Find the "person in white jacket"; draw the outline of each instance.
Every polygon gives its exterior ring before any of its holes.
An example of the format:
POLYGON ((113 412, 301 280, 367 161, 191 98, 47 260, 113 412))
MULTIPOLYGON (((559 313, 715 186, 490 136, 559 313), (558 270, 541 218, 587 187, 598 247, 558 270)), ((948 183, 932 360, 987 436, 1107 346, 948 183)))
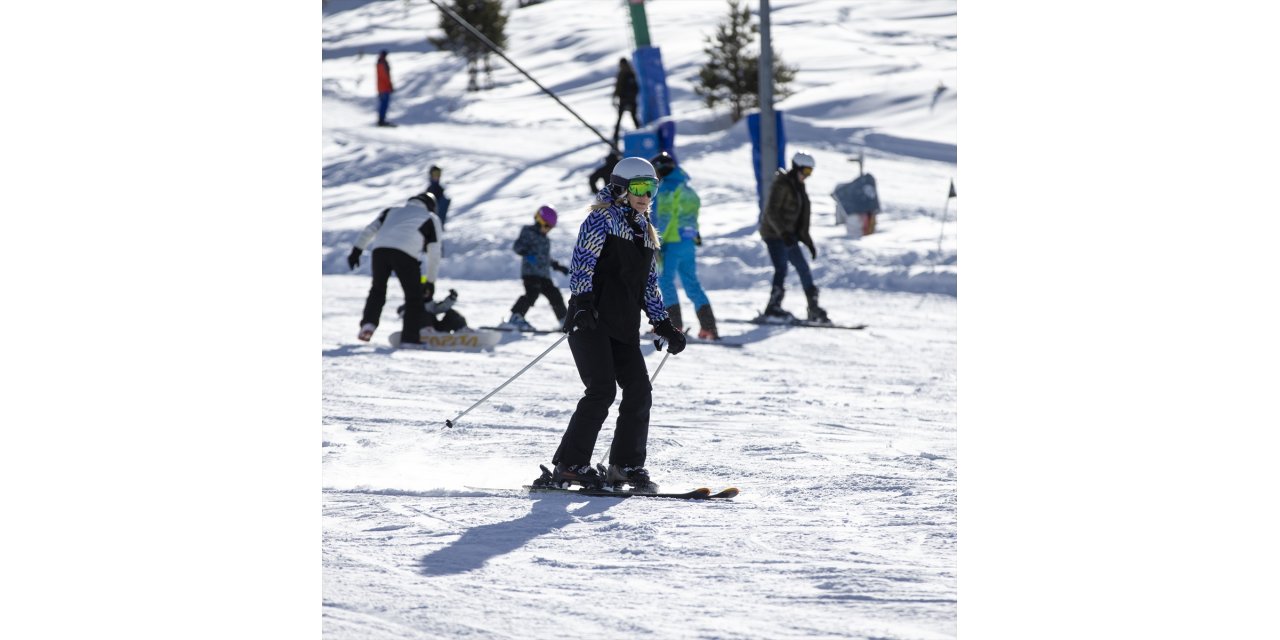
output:
POLYGON ((366 227, 357 239, 348 258, 348 263, 352 270, 358 267, 361 254, 366 249, 371 249, 372 284, 364 307, 358 339, 368 342, 377 328, 386 298, 387 281, 394 271, 404 292, 405 307, 401 343, 421 343, 420 331, 427 323, 425 303, 434 297, 435 284, 442 253, 442 224, 435 213, 436 205, 433 195, 425 192, 412 197, 402 206, 384 209, 375 220, 366 227))

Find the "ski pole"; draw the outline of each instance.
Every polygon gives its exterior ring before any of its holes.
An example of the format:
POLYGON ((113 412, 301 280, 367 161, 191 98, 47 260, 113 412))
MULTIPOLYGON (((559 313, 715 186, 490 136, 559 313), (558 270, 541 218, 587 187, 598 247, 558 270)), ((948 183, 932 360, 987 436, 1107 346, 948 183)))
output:
MULTIPOLYGON (((670 352, 667 351, 651 378, 651 385, 656 378, 661 369, 667 360, 670 356, 670 352)), ((659 345, 660 341, 655 341, 655 346, 659 345)))
POLYGON ((568 337, 568 334, 564 334, 551 346, 517 373, 470 407, 451 420, 446 420, 445 425, 451 429, 454 423, 475 408, 484 402, 503 388, 521 375, 549 353, 568 337))
MULTIPOLYGON (((661 369, 671 354, 669 348, 650 379, 651 385, 656 378, 661 369)), ((654 342, 655 349, 662 350, 667 346, 667 342, 661 338, 657 338, 654 342)), ((683 333, 687 334, 689 329, 686 329, 683 333)))

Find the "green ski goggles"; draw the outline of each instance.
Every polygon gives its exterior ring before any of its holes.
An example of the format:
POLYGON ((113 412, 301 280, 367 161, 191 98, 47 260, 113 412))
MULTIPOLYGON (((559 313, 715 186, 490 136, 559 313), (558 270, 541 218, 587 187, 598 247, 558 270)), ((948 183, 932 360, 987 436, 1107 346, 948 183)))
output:
POLYGON ((627 189, 630 194, 637 197, 651 197, 656 189, 658 181, 652 178, 636 178, 629 181, 627 189))

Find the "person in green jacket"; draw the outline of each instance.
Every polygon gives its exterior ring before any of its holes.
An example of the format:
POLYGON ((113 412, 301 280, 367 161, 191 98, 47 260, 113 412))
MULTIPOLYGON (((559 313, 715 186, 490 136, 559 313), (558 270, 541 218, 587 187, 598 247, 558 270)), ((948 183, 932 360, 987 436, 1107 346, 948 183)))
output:
POLYGON ((693 304, 700 327, 698 337, 702 339, 718 340, 719 336, 714 315, 708 298, 699 282, 696 267, 696 249, 701 243, 698 220, 701 199, 688 183, 688 176, 669 153, 664 151, 650 161, 660 179, 653 223, 660 234, 662 245, 659 261, 660 266, 659 285, 668 313, 677 329, 683 329, 681 310, 675 279, 678 274, 686 293, 693 304))
POLYGON ((810 201, 803 183, 814 171, 815 162, 812 156, 801 151, 793 155, 791 169, 786 172, 779 171, 773 181, 759 229, 775 269, 770 297, 763 315, 764 319, 782 322, 794 321, 796 317, 781 308, 788 262, 795 266, 808 301, 807 321, 831 324, 826 312, 818 303, 818 289, 813 282, 809 266, 799 246, 802 242, 809 250, 812 257, 816 259, 816 249, 809 232, 810 218, 810 201))

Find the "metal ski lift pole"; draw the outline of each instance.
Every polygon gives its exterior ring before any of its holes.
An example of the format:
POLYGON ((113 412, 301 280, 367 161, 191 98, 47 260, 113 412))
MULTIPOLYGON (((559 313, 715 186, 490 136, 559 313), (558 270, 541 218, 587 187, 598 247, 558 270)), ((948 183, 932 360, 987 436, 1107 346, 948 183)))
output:
POLYGON ((517 373, 496 388, 483 398, 451 420, 445 420, 446 427, 452 428, 455 422, 459 420, 465 415, 488 399, 525 372, 549 353, 568 337, 568 334, 564 334, 551 346, 517 373))

